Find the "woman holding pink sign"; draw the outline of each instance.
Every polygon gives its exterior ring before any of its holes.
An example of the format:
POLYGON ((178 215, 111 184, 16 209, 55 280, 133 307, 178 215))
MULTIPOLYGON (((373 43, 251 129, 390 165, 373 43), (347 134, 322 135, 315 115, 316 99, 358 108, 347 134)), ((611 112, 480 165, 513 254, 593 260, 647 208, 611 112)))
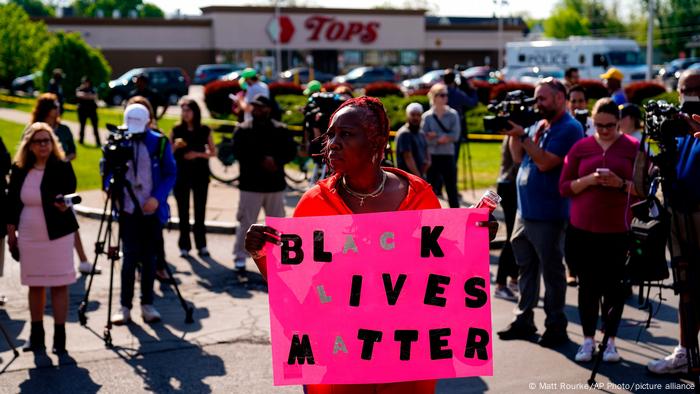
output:
MULTIPOLYGON (((335 174, 320 182, 302 196, 294 212, 294 217, 343 215, 411 210, 437 209, 441 207, 429 184, 420 178, 395 168, 381 167, 385 147, 389 138, 389 122, 384 108, 379 100, 369 97, 359 97, 345 101, 331 117, 329 129, 324 136, 323 155, 335 174)), ((341 394, 382 393, 387 394, 410 393, 423 394, 434 393, 436 380, 381 384, 334 385, 307 385, 304 390, 309 394, 341 394)), ((275 229, 262 225, 253 225, 247 232, 245 245, 264 277, 267 277, 266 258, 263 247, 266 242, 279 243, 279 234, 275 229)), ((480 226, 488 226, 492 240, 498 227, 497 222, 481 222, 480 226)))
POLYGON ((616 362, 620 360, 614 341, 623 311, 612 306, 624 304, 624 295, 621 284, 629 244, 628 231, 632 218, 630 203, 635 191, 631 181, 639 142, 619 130, 619 108, 610 98, 599 99, 593 108, 594 135, 578 141, 566 156, 561 176, 559 189, 562 196, 571 198, 570 222, 566 235, 566 258, 576 269, 579 279, 579 312, 585 340, 574 358, 580 363, 592 360, 595 345, 594 339, 599 313, 599 305, 602 299, 602 317, 604 328, 610 336, 602 359, 607 362, 616 362))

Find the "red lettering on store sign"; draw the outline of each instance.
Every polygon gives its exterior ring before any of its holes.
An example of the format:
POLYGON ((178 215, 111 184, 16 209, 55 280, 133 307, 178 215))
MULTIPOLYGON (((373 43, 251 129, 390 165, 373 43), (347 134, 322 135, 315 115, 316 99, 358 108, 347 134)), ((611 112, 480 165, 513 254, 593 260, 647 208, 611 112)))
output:
POLYGON ((309 41, 318 41, 319 35, 323 27, 327 22, 332 20, 333 18, 321 16, 313 16, 308 18, 305 22, 305 27, 312 30, 312 34, 309 38, 309 41))
POLYGON ((330 41, 336 41, 342 37, 345 29, 344 25, 340 22, 334 20, 327 29, 325 34, 326 38, 330 41))
POLYGON ((357 35, 362 32, 364 27, 362 23, 356 22, 350 22, 346 33, 343 38, 344 41, 350 41, 353 37, 353 36, 357 35))
POLYGON ((371 22, 367 24, 366 31, 360 38, 361 42, 365 43, 369 43, 374 42, 377 38, 378 35, 377 30, 379 28, 380 24, 377 22, 371 22))
POLYGON ((360 42, 368 44, 373 42, 377 39, 378 35, 379 22, 370 22, 366 23, 358 22, 351 22, 345 23, 330 17, 316 15, 307 18, 304 24, 306 28, 311 31, 308 41, 318 41, 322 35, 328 41, 349 41, 356 37, 359 37, 360 42))

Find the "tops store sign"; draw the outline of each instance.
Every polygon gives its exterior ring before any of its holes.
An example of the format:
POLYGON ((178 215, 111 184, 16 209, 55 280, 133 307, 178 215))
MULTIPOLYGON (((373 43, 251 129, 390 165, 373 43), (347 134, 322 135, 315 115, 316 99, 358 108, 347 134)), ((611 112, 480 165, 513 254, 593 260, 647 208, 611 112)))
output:
MULTIPOLYGON (((375 21, 364 22, 356 21, 341 21, 333 17, 318 15, 314 15, 307 18, 303 23, 308 35, 305 41, 312 42, 349 42, 357 40, 357 42, 364 44, 371 44, 377 40, 380 23, 375 21)), ((266 28, 268 34, 272 42, 276 42, 279 34, 279 40, 281 44, 288 44, 292 39, 296 30, 291 18, 287 16, 280 16, 278 21, 274 18, 271 19, 266 28)))

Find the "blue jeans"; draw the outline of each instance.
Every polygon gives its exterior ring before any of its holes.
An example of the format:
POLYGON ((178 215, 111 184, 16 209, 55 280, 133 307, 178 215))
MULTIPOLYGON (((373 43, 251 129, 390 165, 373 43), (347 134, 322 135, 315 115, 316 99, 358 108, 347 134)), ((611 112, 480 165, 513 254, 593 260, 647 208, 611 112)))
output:
POLYGON ((161 225, 156 215, 142 216, 138 215, 122 214, 120 221, 120 233, 123 253, 121 275, 121 305, 131 309, 134 292, 135 272, 138 264, 141 263, 141 304, 153 304, 153 287, 154 283, 157 251, 159 244, 158 238, 162 230, 161 225))

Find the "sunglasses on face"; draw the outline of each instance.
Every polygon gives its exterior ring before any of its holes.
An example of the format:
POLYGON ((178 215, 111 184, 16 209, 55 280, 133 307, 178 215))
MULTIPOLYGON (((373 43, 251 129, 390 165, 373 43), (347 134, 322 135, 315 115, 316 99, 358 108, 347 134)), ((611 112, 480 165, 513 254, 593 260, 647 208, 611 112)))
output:
POLYGON ((439 93, 434 96, 436 97, 447 97, 447 93, 439 93))
POLYGON ((50 145, 52 141, 48 138, 42 138, 40 139, 32 139, 31 142, 34 145, 42 146, 46 145, 50 145))
POLYGON ((617 123, 607 123, 603 124, 599 123, 594 123, 594 127, 597 129, 613 129, 617 127, 617 123))

